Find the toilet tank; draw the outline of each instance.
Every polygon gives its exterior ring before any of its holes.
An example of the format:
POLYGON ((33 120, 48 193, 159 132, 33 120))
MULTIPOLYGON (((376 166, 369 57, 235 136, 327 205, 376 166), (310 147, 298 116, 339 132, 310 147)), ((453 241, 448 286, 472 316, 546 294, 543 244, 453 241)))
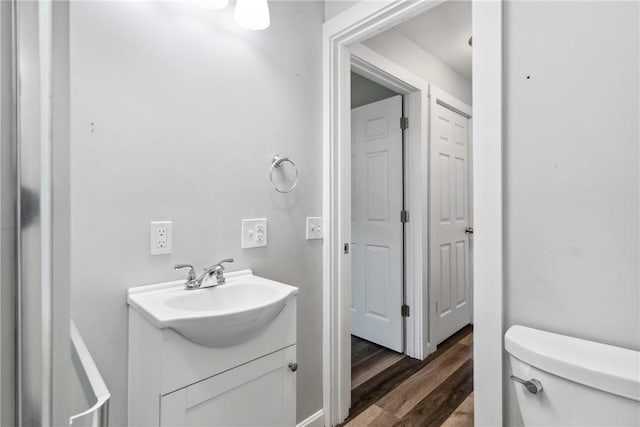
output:
POLYGON ((512 375, 525 380, 537 379, 542 385, 542 391, 534 394, 521 384, 513 381, 518 402, 525 426, 640 426, 640 352, 520 326, 513 326, 505 333, 505 347, 510 356, 512 375))

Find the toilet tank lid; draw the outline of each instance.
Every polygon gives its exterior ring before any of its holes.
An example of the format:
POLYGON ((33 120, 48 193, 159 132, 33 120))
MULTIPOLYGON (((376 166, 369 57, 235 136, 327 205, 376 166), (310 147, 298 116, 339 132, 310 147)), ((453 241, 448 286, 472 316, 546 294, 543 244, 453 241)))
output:
POLYGON ((640 352, 521 326, 516 325, 509 328, 505 335, 505 348, 514 357, 536 368, 581 384, 614 394, 635 400, 640 402, 640 352))

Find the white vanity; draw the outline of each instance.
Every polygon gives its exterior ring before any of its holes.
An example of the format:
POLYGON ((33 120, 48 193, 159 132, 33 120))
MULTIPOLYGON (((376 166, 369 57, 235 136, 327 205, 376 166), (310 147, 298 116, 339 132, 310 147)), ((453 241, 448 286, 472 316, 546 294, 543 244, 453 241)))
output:
POLYGON ((181 281, 132 288, 128 290, 129 319, 128 425, 138 426, 295 426, 296 402, 296 308, 297 288, 255 276, 248 270, 226 274, 226 284, 187 291, 181 281))

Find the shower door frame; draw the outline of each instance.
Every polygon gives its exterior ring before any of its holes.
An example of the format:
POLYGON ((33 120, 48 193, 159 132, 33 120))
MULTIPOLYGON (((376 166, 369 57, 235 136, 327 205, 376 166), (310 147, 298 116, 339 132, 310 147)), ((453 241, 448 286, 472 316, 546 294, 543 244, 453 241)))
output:
POLYGON ((69 4, 68 0, 28 2, 12 0, 13 147, 15 164, 15 215, 16 293, 16 401, 15 416, 17 425, 66 425, 69 421, 68 383, 72 373, 70 331, 70 222, 69 59, 69 4))

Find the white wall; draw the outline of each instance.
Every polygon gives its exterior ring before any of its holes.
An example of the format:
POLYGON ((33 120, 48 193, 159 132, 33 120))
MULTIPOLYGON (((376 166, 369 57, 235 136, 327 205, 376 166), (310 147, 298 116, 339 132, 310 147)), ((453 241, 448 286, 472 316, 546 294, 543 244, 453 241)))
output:
POLYGON ((351 108, 355 108, 398 95, 398 94, 391 90, 351 71, 351 108))
POLYGON ((72 144, 72 232, 73 316, 113 395, 111 425, 126 425, 127 379, 127 287, 183 278, 186 272, 173 272, 174 263, 191 262, 201 268, 227 256, 237 259, 232 269, 253 268, 256 274, 298 286, 298 421, 322 408, 321 354, 322 296, 321 283, 322 241, 305 241, 305 216, 321 216, 321 26, 325 12, 323 2, 270 2, 271 28, 261 32, 242 31, 233 20, 231 7, 223 11, 206 11, 188 2, 73 2, 71 8, 72 144), (275 153, 287 154, 298 164, 301 179, 295 191, 287 195, 275 192, 269 182, 270 158, 275 153), (241 218, 268 217, 269 246, 263 249, 240 250, 241 218), (149 256, 148 223, 153 220, 173 220, 174 237, 173 255, 149 256), (90 132, 90 123, 95 122, 95 132, 90 132))
MULTIPOLYGON (((506 326, 520 324, 614 345, 640 350, 639 139, 639 79, 640 73, 639 6, 637 2, 510 2, 505 5, 505 87, 506 91, 505 162, 505 255, 506 259, 505 304, 506 326)), ((508 402, 506 423, 512 426, 520 423, 510 384, 506 384, 508 402)))
POLYGON ((472 106, 471 81, 458 73, 427 52, 396 30, 391 29, 361 43, 366 46, 437 87, 467 104, 472 106))
POLYGON ((341 13, 359 2, 358 0, 325 0, 325 20, 328 20, 341 13))

